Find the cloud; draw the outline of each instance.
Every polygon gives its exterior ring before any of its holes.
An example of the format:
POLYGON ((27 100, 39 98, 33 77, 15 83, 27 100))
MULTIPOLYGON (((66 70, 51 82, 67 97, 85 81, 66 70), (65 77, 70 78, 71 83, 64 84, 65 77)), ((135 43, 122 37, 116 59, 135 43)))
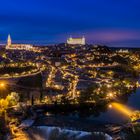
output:
POLYGON ((99 30, 95 31, 90 31, 85 33, 88 40, 91 41, 95 41, 108 42, 112 42, 125 41, 136 40, 140 40, 140 33, 139 31, 129 30, 99 30))

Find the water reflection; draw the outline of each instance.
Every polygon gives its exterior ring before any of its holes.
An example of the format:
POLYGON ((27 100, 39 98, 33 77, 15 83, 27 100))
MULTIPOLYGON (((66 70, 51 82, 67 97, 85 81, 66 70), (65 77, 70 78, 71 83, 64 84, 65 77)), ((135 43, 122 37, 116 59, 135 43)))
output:
POLYGON ((112 108, 112 109, 116 109, 118 111, 122 113, 128 117, 130 117, 132 115, 133 111, 133 110, 124 105, 119 103, 113 102, 112 104, 111 102, 112 108))
MULTIPOLYGON (((136 98, 138 97, 137 95, 139 94, 139 99, 140 97, 140 88, 139 90, 135 88, 132 91, 132 89, 128 91, 127 90, 127 94, 123 94, 122 96, 115 99, 116 104, 115 102, 113 105, 114 108, 110 110, 108 107, 108 104, 105 102, 101 102, 103 103, 96 106, 81 105, 80 107, 76 108, 69 106, 71 105, 66 105, 65 108, 58 108, 55 110, 53 110, 49 111, 53 114, 58 115, 65 116, 69 117, 70 116, 74 117, 83 118, 91 120, 96 120, 109 123, 121 123, 129 121, 129 117, 125 117, 127 116, 125 115, 129 116, 131 114, 131 110, 128 111, 125 106, 126 105, 127 105, 131 98, 134 98, 133 101, 133 104, 137 104, 137 102, 134 102, 135 97, 136 98), (117 105, 117 102, 121 104, 122 106, 120 107, 118 103, 117 105), (123 108, 125 109, 122 109, 123 108)), ((132 103, 131 104, 132 106, 132 103)))

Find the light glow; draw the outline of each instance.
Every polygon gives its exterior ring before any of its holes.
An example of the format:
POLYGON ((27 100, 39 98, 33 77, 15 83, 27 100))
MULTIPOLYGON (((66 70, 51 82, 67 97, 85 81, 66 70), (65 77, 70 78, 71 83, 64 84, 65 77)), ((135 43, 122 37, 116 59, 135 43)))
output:
POLYGON ((0 87, 4 87, 6 85, 4 83, 0 83, 0 87))
POLYGON ((109 108, 113 108, 117 110, 127 116, 130 117, 132 116, 133 111, 129 108, 122 104, 118 103, 114 103, 116 102, 112 103, 109 105, 109 108))

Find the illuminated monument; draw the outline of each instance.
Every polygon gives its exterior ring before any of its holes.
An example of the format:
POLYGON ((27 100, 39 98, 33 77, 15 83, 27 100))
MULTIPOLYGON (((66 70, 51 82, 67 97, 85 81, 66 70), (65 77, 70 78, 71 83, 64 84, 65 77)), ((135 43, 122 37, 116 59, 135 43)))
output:
POLYGON ((85 45, 85 37, 79 38, 73 38, 71 37, 67 39, 67 44, 74 45, 85 45))
POLYGON ((7 46, 11 46, 12 44, 11 38, 10 35, 8 35, 7 46))
POLYGON ((32 50, 33 48, 33 46, 29 44, 12 44, 12 41, 10 35, 8 35, 7 43, 6 48, 6 49, 19 50, 32 50))

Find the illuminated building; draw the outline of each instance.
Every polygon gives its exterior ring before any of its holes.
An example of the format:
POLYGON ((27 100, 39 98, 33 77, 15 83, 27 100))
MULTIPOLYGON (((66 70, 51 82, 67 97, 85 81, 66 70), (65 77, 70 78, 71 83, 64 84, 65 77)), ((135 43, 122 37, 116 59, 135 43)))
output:
POLYGON ((121 49, 115 52, 122 53, 128 53, 130 52, 126 49, 121 49))
POLYGON ((33 46, 29 44, 12 44, 12 41, 10 35, 8 35, 7 43, 6 48, 6 49, 17 50, 32 50, 33 48, 33 46))
POLYGON ((71 37, 67 39, 67 44, 74 45, 85 45, 85 37, 79 38, 73 38, 71 37))

